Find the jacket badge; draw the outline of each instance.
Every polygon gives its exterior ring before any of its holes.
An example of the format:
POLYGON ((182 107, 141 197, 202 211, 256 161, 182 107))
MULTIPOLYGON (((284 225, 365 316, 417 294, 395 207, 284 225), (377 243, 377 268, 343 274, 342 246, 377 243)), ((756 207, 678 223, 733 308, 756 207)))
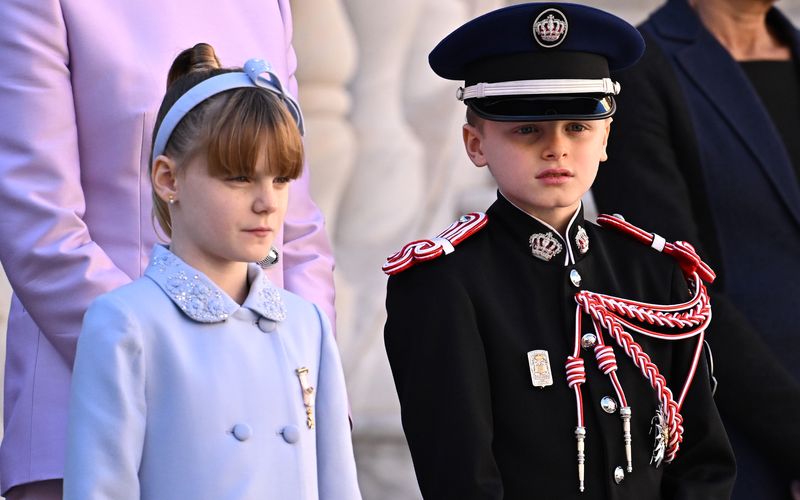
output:
POLYGON ((532 255, 544 261, 550 261, 553 257, 557 255, 562 251, 563 247, 560 241, 553 236, 551 232, 545 233, 536 233, 531 235, 529 239, 529 244, 531 249, 532 255))
POLYGON ((529 366, 533 385, 535 387, 543 388, 553 384, 552 372, 549 360, 549 353, 545 350, 534 350, 527 353, 529 366))

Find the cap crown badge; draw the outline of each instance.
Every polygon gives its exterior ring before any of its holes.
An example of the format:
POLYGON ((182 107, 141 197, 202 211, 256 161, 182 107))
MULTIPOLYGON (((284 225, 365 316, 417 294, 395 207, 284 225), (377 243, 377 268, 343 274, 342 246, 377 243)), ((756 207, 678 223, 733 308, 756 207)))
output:
POLYGON ((562 43, 566 36, 568 29, 568 23, 566 17, 561 11, 552 8, 544 11, 538 15, 533 24, 533 32, 535 40, 543 47, 548 48, 554 47, 562 43))

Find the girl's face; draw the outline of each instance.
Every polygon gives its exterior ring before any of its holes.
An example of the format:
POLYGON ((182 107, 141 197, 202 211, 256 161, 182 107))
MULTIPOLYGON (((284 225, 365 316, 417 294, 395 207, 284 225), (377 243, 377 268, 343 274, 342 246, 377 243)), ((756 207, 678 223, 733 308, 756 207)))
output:
POLYGON ((204 155, 200 154, 181 166, 174 185, 176 203, 171 206, 172 228, 171 250, 189 264, 203 272, 218 270, 234 262, 256 262, 266 257, 277 233, 281 230, 287 206, 290 179, 286 177, 277 177, 270 173, 265 156, 260 159, 253 175, 221 178, 212 176, 208 173, 208 164, 204 155))

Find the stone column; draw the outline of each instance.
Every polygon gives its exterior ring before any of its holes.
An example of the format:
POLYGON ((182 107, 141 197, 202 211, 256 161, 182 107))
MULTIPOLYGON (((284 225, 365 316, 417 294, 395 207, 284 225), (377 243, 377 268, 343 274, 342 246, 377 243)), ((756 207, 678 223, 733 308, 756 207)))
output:
POLYGON ((354 74, 357 62, 357 47, 353 32, 342 3, 338 0, 291 0, 294 25, 293 44, 298 56, 298 67, 296 73, 299 86, 299 98, 306 123, 305 145, 311 176, 311 189, 313 198, 326 217, 326 228, 330 235, 335 234, 339 207, 343 193, 353 171, 356 146, 353 128, 347 119, 353 104, 347 87, 354 74))
POLYGON ((384 259, 416 223, 422 202, 425 179, 424 149, 406 120, 403 99, 404 74, 409 51, 425 0, 407 0, 397 5, 369 0, 344 0, 360 50, 359 67, 352 85, 354 104, 351 119, 357 135, 356 165, 340 207, 340 217, 334 237, 340 279, 336 285, 343 284, 354 292, 347 302, 338 301, 339 327, 353 334, 353 342, 342 347, 355 423, 354 436, 361 488, 365 499, 403 499, 420 497, 400 431, 396 397, 382 341, 385 283, 380 267, 384 259))
MULTIPOLYGON (((298 68, 296 72, 299 88, 299 97, 306 123, 305 145, 310 174, 310 187, 313 198, 325 216, 327 232, 337 253, 335 241, 343 196, 354 172, 357 147, 355 132, 348 115, 352 110, 352 97, 348 86, 355 72, 358 56, 357 44, 349 18, 340 0, 291 0, 294 25, 293 43, 298 57, 298 68)), ((347 314, 343 313, 354 300, 350 298, 354 293, 353 288, 342 276, 338 268, 335 272, 337 317, 337 339, 341 352, 347 352, 353 337, 347 314)))
POLYGON ((353 100, 352 122, 357 138, 356 164, 340 206, 334 238, 340 279, 336 282, 354 293, 337 302, 340 334, 351 339, 340 344, 346 368, 355 424, 354 436, 362 491, 366 499, 408 499, 420 497, 399 420, 399 407, 383 344, 382 330, 385 319, 385 277, 379 269, 384 259, 406 241, 437 232, 455 218, 456 179, 469 179, 476 170, 467 166, 459 144, 463 105, 453 98, 458 83, 442 81, 428 69, 427 54, 439 39, 474 13, 474 2, 459 0, 408 0, 399 9, 369 0, 344 0, 359 47, 359 67, 352 84, 353 100), (450 174, 464 168, 468 174, 456 176, 450 174), (457 152, 461 159, 452 161, 457 152))
POLYGON ((442 38, 467 20, 499 6, 496 0, 446 0, 425 2, 425 9, 411 45, 405 72, 404 102, 407 119, 415 135, 423 146, 425 154, 425 180, 423 204, 419 209, 418 224, 404 240, 432 236, 440 231, 463 213, 476 210, 485 210, 494 198, 495 185, 487 169, 476 169, 466 157, 461 137, 461 127, 465 120, 465 106, 455 98, 456 90, 463 82, 444 80, 432 71, 428 63, 428 54, 442 38))

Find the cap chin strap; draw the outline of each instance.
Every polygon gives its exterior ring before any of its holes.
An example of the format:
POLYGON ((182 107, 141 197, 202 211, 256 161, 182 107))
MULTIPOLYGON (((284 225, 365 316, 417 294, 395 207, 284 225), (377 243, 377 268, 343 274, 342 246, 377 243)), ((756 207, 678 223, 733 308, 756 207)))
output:
POLYGON ((456 97, 462 101, 467 99, 502 96, 527 95, 579 94, 589 94, 594 93, 610 95, 617 95, 621 89, 620 84, 608 78, 601 79, 560 79, 538 80, 523 80, 492 83, 480 83, 466 87, 460 87, 457 91, 456 97))
POLYGON ((213 96, 231 89, 253 87, 262 88, 280 97, 286 105, 290 113, 293 117, 302 135, 304 131, 303 117, 299 105, 293 97, 285 90, 276 74, 272 72, 269 64, 261 59, 250 59, 245 64, 241 72, 224 73, 204 80, 187 91, 172 105, 162 121, 157 133, 154 143, 151 161, 154 161, 156 157, 164 153, 167 143, 174 130, 186 114, 199 104, 213 96))

